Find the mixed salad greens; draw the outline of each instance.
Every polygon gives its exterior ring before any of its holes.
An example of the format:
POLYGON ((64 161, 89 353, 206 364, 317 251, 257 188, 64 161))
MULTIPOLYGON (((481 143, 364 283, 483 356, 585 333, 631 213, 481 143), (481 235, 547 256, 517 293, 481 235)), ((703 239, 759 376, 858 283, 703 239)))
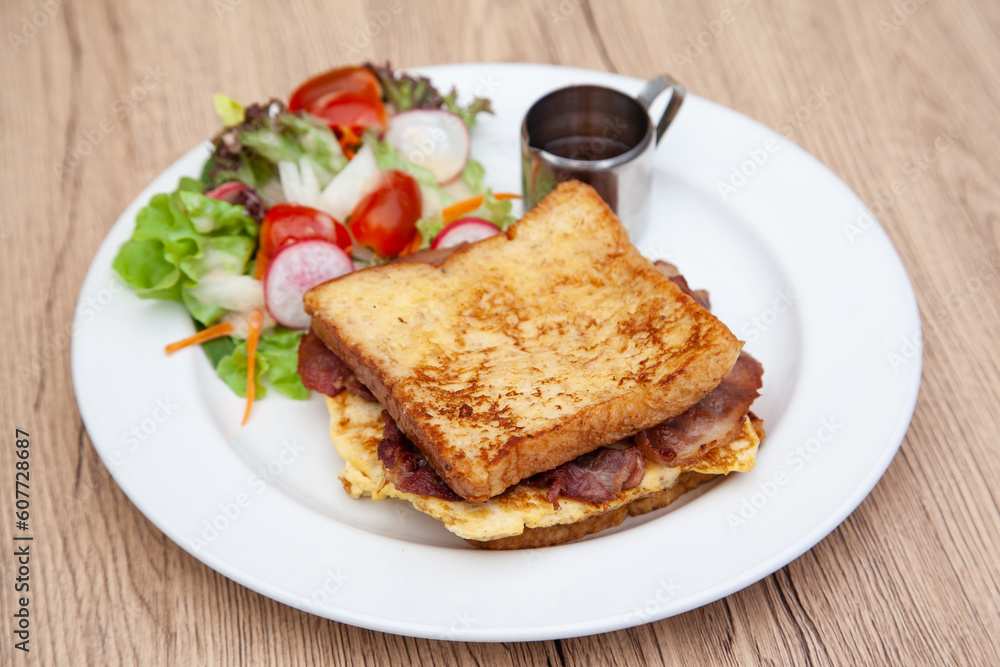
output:
POLYGON ((458 103, 455 89, 443 96, 427 78, 369 64, 332 70, 306 81, 293 92, 287 103, 276 99, 246 106, 219 94, 214 103, 225 127, 212 139, 213 149, 199 179, 183 178, 174 192, 155 195, 137 216, 135 231, 114 259, 114 269, 140 297, 178 301, 190 312, 197 333, 166 348, 169 353, 200 343, 222 380, 247 401, 245 424, 253 401, 266 395, 266 384, 295 399, 309 397, 297 372, 299 342, 310 323, 301 303, 304 292, 323 281, 424 249, 448 247, 485 238, 512 225, 510 194, 494 193, 486 186, 483 165, 469 158, 469 134, 480 112, 492 113, 489 100, 477 97, 465 106, 458 103))

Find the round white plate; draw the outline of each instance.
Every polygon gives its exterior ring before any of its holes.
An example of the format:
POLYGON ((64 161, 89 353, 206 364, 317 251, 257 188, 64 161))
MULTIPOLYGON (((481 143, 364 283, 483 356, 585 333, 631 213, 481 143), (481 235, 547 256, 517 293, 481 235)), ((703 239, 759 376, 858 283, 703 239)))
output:
MULTIPOLYGON (((915 404, 921 368, 920 325, 913 290, 893 246, 859 198, 819 162, 772 130, 710 101, 689 95, 659 149, 649 231, 635 243, 648 256, 676 262, 694 287, 710 290, 714 310, 766 367, 763 394, 753 409, 766 420, 767 434, 753 473, 732 475, 667 510, 628 521, 617 530, 556 548, 503 553, 478 551, 400 501, 351 501, 336 478, 342 464, 328 439, 327 414, 321 397, 298 403, 273 393, 256 405, 248 427, 239 427, 244 405, 216 376, 202 352, 192 349, 167 358, 162 346, 192 333, 191 322, 180 304, 138 300, 112 273, 111 260, 132 231, 136 213, 155 193, 173 190, 180 176, 199 174, 208 145, 193 149, 154 180, 123 213, 100 248, 84 282, 77 309, 73 356, 75 390, 86 427, 101 458, 128 497, 164 533, 210 567, 253 590, 300 609, 353 625, 404 635, 474 641, 544 640, 616 630, 688 611, 748 586, 787 564, 831 532, 867 495, 884 472, 904 437, 915 404)), ((575 83, 598 83, 636 94, 642 81, 602 72, 540 65, 478 64, 425 68, 437 85, 493 98, 496 116, 481 117, 473 135, 473 155, 484 163, 489 183, 497 190, 520 191, 518 128, 529 103, 551 89, 575 83)))

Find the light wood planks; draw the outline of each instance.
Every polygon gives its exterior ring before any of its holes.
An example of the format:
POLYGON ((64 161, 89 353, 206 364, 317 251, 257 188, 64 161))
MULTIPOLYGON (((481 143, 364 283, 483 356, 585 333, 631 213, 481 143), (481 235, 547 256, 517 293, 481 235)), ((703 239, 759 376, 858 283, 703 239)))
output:
MULTIPOLYGON (((4 41, 0 67, 0 144, 3 158, 0 199, 2 413, 5 429, 26 428, 33 435, 33 511, 35 516, 33 664, 384 664, 583 665, 596 664, 1000 664, 1000 488, 1000 406, 1000 196, 1000 134, 996 129, 1000 92, 1000 6, 993 2, 742 0, 708 3, 400 0, 405 10, 365 44, 357 30, 389 2, 265 2, 261 0, 189 0, 169 3, 11 0, 0 7, 4 41), (210 97, 219 89, 246 100, 286 94, 290 85, 333 64, 371 58, 405 66, 465 61, 533 61, 610 70, 642 78, 671 71, 697 92, 777 128, 822 160, 872 206, 885 199, 880 216, 914 282, 925 323, 924 377, 917 411, 902 449, 873 493, 843 525, 811 551, 771 577, 712 605, 665 621, 595 637, 512 645, 446 643, 389 636, 318 619, 246 590, 205 567, 160 534, 123 495, 96 458, 76 410, 66 342, 79 284, 99 243, 121 210, 154 175, 216 128, 210 97), (779 125, 819 88, 830 93, 799 127, 779 125), (115 104, 151 73, 144 98, 119 119, 115 104), (45 5, 54 13, 23 45, 10 42, 45 5), (689 62, 679 56, 717 19, 723 27, 689 62), (96 144, 75 168, 58 172, 55 164, 86 140, 96 144), (922 170, 912 164, 940 135, 952 141, 922 170), (895 180, 903 192, 887 198, 895 180)), ((10 651, 11 558, 3 558, 1 662, 25 661, 10 651)), ((5 539, 12 533, 12 447, 0 445, 4 495, 0 517, 5 539)))

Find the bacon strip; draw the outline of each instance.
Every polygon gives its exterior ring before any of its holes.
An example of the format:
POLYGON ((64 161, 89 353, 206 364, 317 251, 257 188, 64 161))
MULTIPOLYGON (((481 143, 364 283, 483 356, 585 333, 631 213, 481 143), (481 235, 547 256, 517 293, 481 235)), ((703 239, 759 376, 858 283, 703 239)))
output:
POLYGON ((386 410, 381 413, 385 423, 383 430, 383 438, 378 445, 378 456, 384 467, 388 478, 400 491, 417 495, 440 498, 444 500, 454 501, 463 500, 441 478, 419 451, 399 428, 386 410))
POLYGON ((540 487, 548 486, 547 498, 555 509, 559 508, 559 497, 564 496, 585 502, 598 503, 614 500, 622 491, 633 488, 641 483, 646 471, 646 463, 641 450, 637 445, 624 450, 603 447, 521 482, 529 486, 540 487))
POLYGON ((679 467, 696 463, 715 446, 722 446, 738 433, 748 409, 757 396, 762 383, 763 368, 756 359, 744 352, 739 357, 734 367, 718 386, 697 404, 682 414, 637 434, 633 439, 649 457, 671 467, 679 467))
POLYGON ((685 278, 679 271, 676 266, 663 260, 656 260, 654 264, 661 272, 673 282, 685 293, 707 310, 711 309, 708 292, 704 290, 692 290, 689 286, 685 278))
POLYGON ((363 398, 375 400, 368 388, 363 385, 344 361, 326 347, 322 340, 311 328, 302 338, 298 352, 298 363, 297 370, 306 388, 331 396, 335 396, 346 389, 363 398))
POLYGON ((410 254, 398 256, 389 262, 390 264, 405 263, 427 263, 435 266, 439 266, 456 251, 469 244, 464 242, 454 246, 443 248, 431 248, 415 252, 410 254))

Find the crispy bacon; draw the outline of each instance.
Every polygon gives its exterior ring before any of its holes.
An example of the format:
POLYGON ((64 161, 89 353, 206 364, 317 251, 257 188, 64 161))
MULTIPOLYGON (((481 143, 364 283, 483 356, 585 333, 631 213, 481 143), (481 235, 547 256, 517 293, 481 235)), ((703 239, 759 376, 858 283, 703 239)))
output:
POLYGON ((704 290, 692 290, 689 286, 685 278, 679 271, 676 266, 663 260, 657 260, 653 263, 663 274, 673 282, 686 294, 692 298, 704 308, 710 310, 710 302, 708 292, 704 290))
POLYGON ((641 483, 646 469, 645 460, 639 447, 634 446, 624 450, 604 447, 521 482, 538 488, 548 486, 547 499, 558 509, 560 495, 586 502, 599 503, 613 500, 624 490, 631 489, 641 483))
POLYGON ((435 266, 439 266, 456 251, 469 244, 464 242, 455 246, 444 248, 430 248, 405 255, 397 257, 389 262, 390 264, 403 263, 427 263, 435 266))
POLYGON ((303 337, 299 346, 297 370, 306 388, 331 396, 335 396, 346 389, 359 396, 371 400, 376 399, 358 379, 344 361, 326 347, 322 340, 311 328, 303 337))
POLYGON ((463 500, 441 478, 434 469, 430 467, 426 459, 399 428, 386 410, 381 413, 385 423, 383 430, 383 438, 378 445, 378 456, 384 467, 388 478, 400 491, 416 495, 434 497, 452 501, 463 500))
POLYGON ((757 395, 762 383, 763 368, 757 360, 744 352, 739 357, 734 367, 718 386, 698 403, 684 413, 637 434, 634 440, 650 458, 672 467, 679 467, 695 463, 716 446, 722 445, 736 435, 742 427, 744 416, 757 395))

